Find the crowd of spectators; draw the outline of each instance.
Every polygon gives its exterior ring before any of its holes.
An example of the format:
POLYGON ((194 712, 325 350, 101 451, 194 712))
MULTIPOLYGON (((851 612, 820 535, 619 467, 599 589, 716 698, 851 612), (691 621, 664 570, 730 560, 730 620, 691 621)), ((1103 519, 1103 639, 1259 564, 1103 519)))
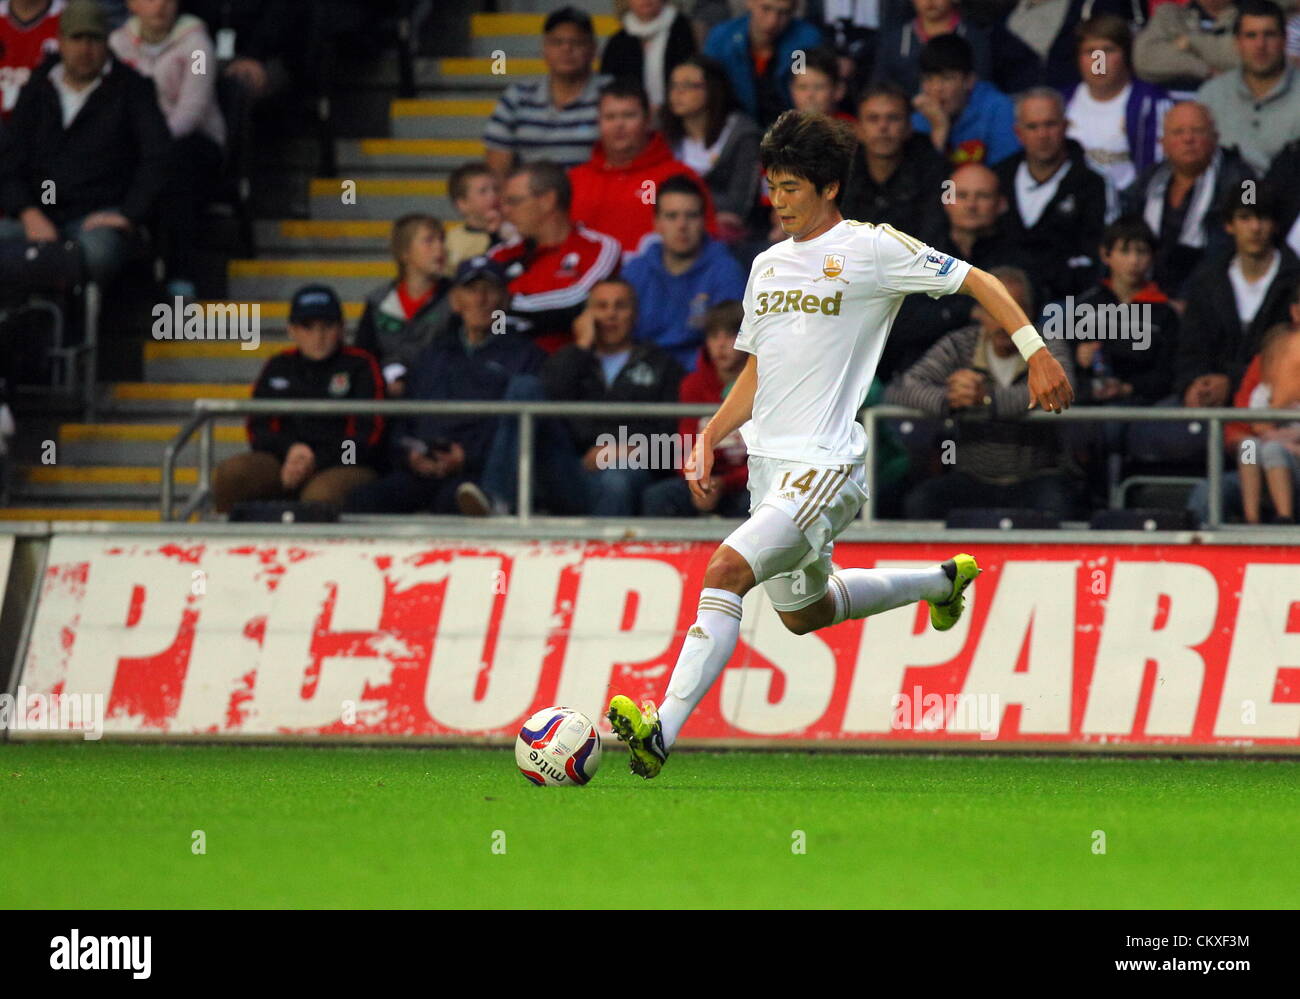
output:
MULTIPOLYGON (((568 7, 547 14, 540 44, 547 75, 505 87, 484 131, 485 158, 459 166, 448 181, 456 220, 409 214, 393 223, 394 280, 372 292, 354 336, 337 331, 332 308, 292 307, 297 369, 261 377, 255 395, 285 398, 285 382, 320 398, 398 397, 436 400, 721 401, 744 358, 734 349, 747 268, 777 238, 756 153, 763 129, 789 108, 838 117, 859 142, 838 200, 845 217, 894 227, 998 275, 1042 328, 1085 405, 1300 406, 1294 333, 1300 326, 1300 14, 1269 0, 1022 0, 964 6, 961 0, 619 0, 620 30, 600 46, 588 13, 568 7)), ((211 52, 255 96, 277 86, 276 38, 285 32, 280 5, 222 55, 213 17, 249 16, 245 5, 128 0, 130 19, 112 32, 95 0, 11 0, 0 8, 0 79, 7 122, 0 137, 0 241, 77 240, 92 272, 110 280, 130 232, 166 198, 168 226, 188 227, 225 137, 212 86, 182 71, 187 52, 211 52), (53 203, 40 198, 47 178, 66 193, 53 203)), ((1020 420, 1027 402, 1026 371, 1006 332, 962 296, 906 299, 880 364, 874 397, 923 409, 956 445, 956 461, 906 451, 887 435, 890 469, 881 501, 896 514, 933 519, 958 506, 1031 506, 1068 518, 1106 500, 1097 476, 1113 453, 1132 466, 1186 467, 1205 458, 1199 421, 1120 424, 1076 433, 1020 420)), ((470 416, 383 422, 306 420, 254 427, 255 468, 244 455, 218 473, 218 506, 224 510, 259 482, 267 496, 323 496, 351 511, 505 513, 517 504, 515 420, 470 416), (331 473, 349 442, 371 462, 363 482, 331 473)), ((744 443, 719 444, 711 503, 704 509, 674 471, 628 462, 628 436, 698 430, 697 424, 614 417, 536 421, 533 495, 541 509, 572 515, 739 515, 745 511, 744 443)), ((1292 428, 1246 422, 1229 437, 1231 507, 1248 521, 1293 520, 1300 439, 1292 428)), ((167 273, 182 294, 189 280, 186 240, 170 239, 167 273)), ((1188 502, 1203 512, 1204 488, 1188 502)))

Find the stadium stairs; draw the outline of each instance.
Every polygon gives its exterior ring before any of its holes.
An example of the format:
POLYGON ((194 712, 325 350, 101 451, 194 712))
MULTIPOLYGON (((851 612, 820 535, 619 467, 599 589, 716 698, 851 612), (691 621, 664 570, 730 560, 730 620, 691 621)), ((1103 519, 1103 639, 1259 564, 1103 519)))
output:
MULTIPOLYGON (((142 342, 144 381, 104 383, 97 422, 34 421, 20 427, 22 446, 11 480, 10 506, 0 508, 0 519, 149 521, 159 519, 160 468, 165 446, 179 430, 197 397, 248 399, 251 385, 265 360, 286 346, 287 299, 300 284, 320 280, 332 284, 343 300, 350 329, 360 317, 364 294, 393 275, 386 246, 392 220, 406 212, 425 211, 444 219, 453 219, 446 177, 459 163, 484 156, 481 136, 495 100, 508 81, 539 76, 542 13, 520 12, 469 16, 470 55, 451 58, 420 58, 416 65, 418 94, 415 99, 398 99, 395 58, 339 88, 337 116, 372 131, 387 113, 385 134, 337 139, 338 178, 314 177, 308 140, 291 177, 282 178, 270 200, 284 213, 286 206, 307 217, 260 217, 256 224, 257 258, 229 261, 225 301, 260 304, 261 342, 257 350, 243 350, 238 342, 142 342), (508 75, 492 75, 491 56, 497 49, 508 53, 508 75), (356 204, 344 204, 342 183, 356 181, 356 204), (53 439, 55 462, 41 463, 41 445, 53 439)), ((247 448, 242 420, 217 423, 214 452, 217 461, 247 448)), ((177 478, 182 503, 197 480, 195 440, 182 455, 177 478)), ((613 17, 597 16, 597 31, 603 39, 617 29, 613 17)))

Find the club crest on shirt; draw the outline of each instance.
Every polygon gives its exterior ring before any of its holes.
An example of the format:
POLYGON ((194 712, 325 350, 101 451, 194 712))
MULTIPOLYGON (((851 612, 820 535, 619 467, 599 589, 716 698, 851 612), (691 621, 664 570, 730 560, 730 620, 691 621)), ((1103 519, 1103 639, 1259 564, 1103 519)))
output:
POLYGON ((827 280, 839 281, 848 285, 849 281, 839 276, 843 273, 846 257, 842 254, 825 254, 823 262, 823 276, 815 279, 816 282, 827 280))
POLYGON ((334 397, 342 397, 347 395, 350 390, 350 378, 348 372, 338 372, 333 375, 328 386, 328 394, 334 397))

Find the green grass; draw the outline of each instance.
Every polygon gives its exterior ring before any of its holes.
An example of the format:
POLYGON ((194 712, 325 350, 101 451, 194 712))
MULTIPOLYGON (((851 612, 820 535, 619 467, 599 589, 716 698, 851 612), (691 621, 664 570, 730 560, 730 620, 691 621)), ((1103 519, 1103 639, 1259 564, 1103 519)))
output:
POLYGON ((1292 907, 1300 896, 1300 762, 1037 757, 889 756, 859 754, 678 753, 658 780, 646 783, 628 774, 620 747, 607 745, 603 770, 587 789, 538 789, 524 783, 507 750, 207 747, 80 743, 0 746, 0 907, 729 907, 1292 907), (206 855, 191 852, 194 830, 206 835, 206 855), (1106 854, 1093 853, 1093 830, 1106 833, 1106 854), (806 835, 806 854, 791 852, 796 829, 806 835), (491 852, 495 830, 505 832, 505 854, 491 852))

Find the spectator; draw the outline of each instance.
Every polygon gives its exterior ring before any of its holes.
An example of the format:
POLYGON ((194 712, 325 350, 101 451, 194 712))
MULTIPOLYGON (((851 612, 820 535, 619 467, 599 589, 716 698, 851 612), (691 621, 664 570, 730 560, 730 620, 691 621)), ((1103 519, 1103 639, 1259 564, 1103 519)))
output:
POLYGON ((916 132, 929 135, 934 148, 953 164, 982 163, 993 165, 1017 152, 1020 146, 1014 134, 1014 111, 1011 101, 989 82, 979 79, 975 73, 971 45, 955 33, 935 37, 925 44, 918 59, 921 81, 920 93, 913 99, 912 127, 916 132))
POLYGON ((743 298, 746 281, 725 245, 710 238, 704 230, 705 201, 696 182, 683 174, 670 178, 660 187, 655 207, 655 237, 645 242, 643 251, 627 262, 622 273, 636 293, 640 305, 635 337, 638 342, 652 343, 671 354, 686 371, 694 367, 704 333, 705 315, 722 301, 743 298))
POLYGON ((628 0, 626 13, 621 16, 621 29, 606 42, 599 70, 610 78, 636 80, 642 85, 655 112, 664 105, 668 92, 668 82, 673 69, 696 52, 696 40, 689 21, 669 0, 628 0))
MULTIPOLYGON (((939 253, 957 257, 985 270, 1010 266, 1025 268, 1029 255, 998 229, 998 217, 1005 207, 997 175, 985 165, 971 163, 958 168, 951 173, 951 197, 943 198, 943 207, 947 217, 947 229, 932 245, 939 253)), ((946 334, 968 323, 973 302, 969 296, 957 294, 934 298, 918 295, 906 297, 883 350, 877 376, 886 381, 896 373, 910 366, 946 334)))
MULTIPOLYGON (((503 398, 512 377, 537 373, 545 354, 519 333, 493 334, 494 321, 509 299, 504 272, 484 255, 461 263, 449 295, 452 318, 412 365, 408 398, 424 401, 494 401, 503 398)), ((454 513, 460 510, 461 487, 481 477, 496 427, 496 418, 472 415, 458 416, 425 415, 396 421, 392 437, 394 470, 382 478, 356 488, 347 499, 346 510, 364 513, 454 513)))
MULTIPOLYGON (((1300 475, 1300 420, 1289 423, 1249 423, 1250 435, 1238 442, 1238 470, 1242 510, 1247 524, 1261 524, 1262 495, 1266 486, 1275 523, 1295 524, 1294 494, 1300 475)), ((1298 331, 1282 322, 1272 328, 1265 337, 1257 357, 1260 381, 1244 400, 1239 393, 1236 403, 1239 407, 1255 409, 1274 408, 1300 408, 1300 395, 1296 394, 1294 380, 1284 387, 1278 382, 1286 379, 1286 368, 1294 373, 1300 364, 1298 331)))
POLYGON ((1140 23, 1145 19, 1139 0, 1018 0, 991 32, 991 41, 995 83, 1006 93, 1018 93, 1033 86, 1046 85, 1066 93, 1080 82, 1076 28, 1082 21, 1102 15, 1113 15, 1129 22, 1140 23))
POLYGON ((707 56, 694 56, 675 68, 670 79, 668 100, 662 112, 663 132, 675 158, 696 172, 707 184, 716 209, 720 236, 727 242, 734 242, 742 236, 757 200, 759 185, 758 149, 761 138, 758 128, 748 116, 735 108, 729 82, 721 65, 707 56))
POLYGON ((510 83, 499 98, 484 133, 487 164, 501 181, 517 163, 545 160, 567 167, 585 161, 598 137, 598 97, 605 79, 590 72, 597 45, 590 16, 571 6, 549 13, 543 25, 542 52, 548 71, 546 78, 530 83, 510 83))
POLYGON ((1158 237, 1153 279, 1179 304, 1187 298, 1187 280, 1201 261, 1232 249, 1218 209, 1224 201, 1241 192, 1254 174, 1234 151, 1218 148, 1214 119, 1203 105, 1186 102, 1177 104, 1166 114, 1161 141, 1164 158, 1146 170, 1124 196, 1126 214, 1140 214, 1158 237))
POLYGON ((484 254, 493 246, 510 238, 513 232, 503 219, 500 196, 500 184, 485 162, 471 162, 462 165, 453 171, 448 180, 448 189, 454 208, 463 224, 445 233, 447 257, 444 273, 447 277, 453 277, 461 262, 484 254))
POLYGON ((1066 137, 1065 105, 1058 91, 1040 87, 1027 91, 1015 100, 1016 134, 1024 149, 996 166, 1001 190, 1007 195, 1008 209, 999 221, 1005 235, 1021 247, 1032 262, 1031 274, 1042 297, 1049 302, 1089 287, 1096 274, 1095 254, 1109 210, 1107 183, 1088 166, 1081 145, 1066 137))
POLYGON ((59 19, 64 5, 63 0, 11 0, 6 4, 0 5, 0 120, 7 120, 13 109, 20 91, 36 68, 50 55, 58 51, 59 19))
MULTIPOLYGON (((600 139, 588 161, 571 169, 568 176, 572 187, 572 215, 578 222, 618 239, 626 256, 635 253, 642 240, 653 231, 655 201, 660 183, 672 176, 683 173, 698 181, 694 171, 674 159, 664 136, 652 131, 647 97, 637 84, 616 81, 603 88, 599 104, 600 139)), ((716 221, 711 200, 705 190, 705 223, 710 232, 716 232, 716 221)))
POLYGON ((488 254, 505 268, 511 294, 510 311, 539 346, 550 352, 571 341, 571 324, 583 310, 588 295, 598 281, 617 272, 622 251, 617 239, 573 223, 570 217, 571 188, 564 169, 552 163, 535 162, 516 167, 507 180, 502 201, 505 216, 519 235, 488 254))
POLYGON ((1234 69, 1239 65, 1239 57, 1234 43, 1233 28, 1238 11, 1232 0, 1192 0, 1184 5, 1167 3, 1153 9, 1150 19, 1136 36, 1133 53, 1134 72, 1141 78, 1174 91, 1193 91, 1206 80, 1234 69))
POLYGON ((838 109, 845 96, 846 85, 840 74, 839 59, 833 49, 824 47, 809 51, 805 55, 802 71, 795 73, 791 86, 792 103, 796 110, 829 115, 853 125, 857 124, 853 115, 838 109))
POLYGON ((1268 187, 1278 196, 1279 202, 1277 219, 1282 242, 1300 256, 1300 185, 1295 183, 1295 178, 1300 177, 1300 139, 1287 145, 1278 155, 1264 180, 1264 185, 1268 187))
MULTIPOLYGON (((928 415, 946 418, 958 413, 971 417, 959 423, 956 467, 946 475, 920 483, 903 501, 907 519, 942 520, 954 508, 1013 506, 1034 508, 1064 518, 1072 506, 1069 486, 1058 464, 1060 444, 1056 427, 1020 421, 1029 407, 1027 368, 1008 331, 1000 329, 987 311, 976 305, 972 312, 973 324, 946 335, 886 391, 886 401, 924 410, 928 415)), ((1028 315, 1033 315, 1032 293, 1027 276, 1010 267, 993 270, 1028 315)), ((1046 346, 1074 380, 1070 353, 1062 339, 1046 339, 1046 346)))
MULTIPOLYGON (((735 431, 715 445, 711 489, 702 500, 692 493, 686 480, 684 462, 679 475, 654 483, 647 488, 642 499, 644 515, 654 517, 675 517, 717 514, 726 517, 745 517, 749 511, 747 449, 739 432, 735 431)), ((746 364, 748 355, 734 348, 744 314, 741 301, 732 300, 719 303, 708 310, 704 322, 705 337, 694 370, 681 381, 678 400, 685 403, 721 403, 746 364)), ((691 449, 710 417, 684 417, 678 424, 684 452, 691 449)))
POLYGON ((1150 279, 1156 237, 1142 219, 1129 216, 1107 226, 1099 242, 1101 260, 1107 276, 1074 300, 1074 315, 1083 307, 1094 317, 1093 339, 1080 339, 1074 348, 1078 399, 1082 404, 1117 403, 1132 405, 1156 405, 1172 388, 1172 366, 1177 353, 1179 318, 1161 288, 1150 279))
POLYGON ((47 62, 34 73, 20 95, 7 128, 0 132, 0 207, 9 218, 0 220, 0 240, 42 242, 64 239, 79 242, 90 277, 102 285, 111 282, 123 263, 129 235, 151 214, 166 181, 172 142, 151 82, 121 62, 109 60, 107 20, 94 0, 73 0, 64 9, 60 22, 59 61, 47 62))
POLYGON ((792 107, 791 85, 795 52, 806 52, 822 44, 821 34, 813 24, 794 16, 797 0, 747 0, 747 14, 718 25, 711 30, 705 44, 705 52, 723 65, 737 99, 746 112, 766 129, 784 111, 792 107))
POLYGON ((859 106, 858 129, 860 141, 849 168, 840 205, 845 217, 866 222, 890 224, 929 244, 941 238, 946 226, 941 198, 948 171, 946 160, 935 149, 927 137, 911 131, 909 99, 900 88, 890 82, 871 86, 862 96, 859 106))
POLYGON ((169 296, 196 298, 194 247, 201 230, 202 211, 220 180, 226 137, 225 123, 217 101, 215 79, 216 57, 213 43, 201 19, 189 14, 179 15, 179 0, 129 0, 130 18, 108 38, 114 56, 154 82, 159 102, 174 143, 171 169, 164 198, 168 210, 161 214, 160 225, 166 248, 169 296))
MULTIPOLYGON (((214 500, 217 513, 228 513, 235 504, 245 501, 291 499, 340 506, 353 488, 375 479, 383 426, 382 417, 341 414, 326 416, 254 416, 247 421, 251 452, 226 459, 215 469, 214 500)), ((292 400, 382 400, 383 383, 374 358, 364 351, 342 345, 343 317, 340 302, 330 287, 310 284, 293 295, 287 329, 295 347, 280 352, 266 363, 253 388, 253 399, 292 400)))
POLYGON ((912 19, 884 29, 877 44, 872 79, 877 84, 888 81, 902 88, 909 98, 916 95, 920 87, 919 55, 931 38, 946 34, 955 34, 965 39, 971 46, 974 71, 980 79, 992 79, 992 63, 988 33, 965 19, 959 10, 959 0, 914 0, 916 16, 912 19))
POLYGON ((819 26, 828 44, 838 53, 841 77, 846 81, 850 94, 856 97, 872 78, 882 31, 895 24, 905 21, 912 13, 912 0, 884 0, 880 4, 858 0, 822 0, 819 26))
POLYGON ((1287 318, 1291 293, 1300 277, 1300 262, 1288 248, 1278 249, 1274 242, 1273 197, 1267 188, 1260 188, 1253 203, 1244 203, 1239 192, 1231 192, 1222 209, 1226 230, 1234 241, 1235 252, 1230 258, 1208 261, 1193 275, 1180 342, 1175 388, 1185 396, 1185 406, 1224 406, 1239 384, 1251 357, 1259 351, 1264 332, 1287 318))
POLYGON ((1247 163, 1259 174, 1266 174, 1274 158, 1286 144, 1300 137, 1300 84, 1296 68, 1288 65, 1285 56, 1285 25, 1281 9, 1269 0, 1240 0, 1234 38, 1241 63, 1239 68, 1218 75, 1200 86, 1197 99, 1208 107, 1219 126, 1219 140, 1225 146, 1235 146, 1247 163))
POLYGON ((1074 88, 1067 101, 1068 135, 1082 146, 1090 166, 1109 180, 1118 193, 1130 187, 1138 175, 1159 159, 1159 135, 1161 123, 1172 102, 1165 90, 1131 76, 1132 35, 1127 23, 1116 16, 1097 16, 1079 25, 1077 55, 1082 82, 1074 88))
POLYGON ((389 396, 399 397, 405 394, 405 381, 416 360, 450 322, 451 303, 447 295, 449 284, 443 277, 446 253, 443 227, 438 219, 425 214, 409 214, 397 219, 391 230, 390 249, 397 268, 397 278, 368 294, 354 341, 355 346, 370 353, 379 363, 389 396))
MULTIPOLYGON (((549 357, 541 373, 547 398, 558 401, 676 402, 683 371, 671 355, 650 343, 635 343, 632 336, 637 321, 637 303, 634 289, 623 278, 599 282, 592 292, 587 311, 575 325, 576 341, 549 357)), ((642 492, 664 469, 647 468, 630 453, 637 437, 649 443, 655 434, 672 434, 676 427, 672 420, 611 416, 604 418, 575 418, 568 421, 572 444, 581 457, 582 477, 588 495, 587 512, 597 516, 636 516, 642 492), (612 442, 629 441, 627 448, 612 442)), ((646 456, 659 450, 644 444, 641 450, 646 456)))
POLYGON ((234 81, 252 101, 258 101, 284 91, 290 82, 290 65, 301 57, 304 30, 302 5, 296 0, 185 0, 185 11, 202 18, 216 42, 216 56, 225 66, 223 74, 234 81))

